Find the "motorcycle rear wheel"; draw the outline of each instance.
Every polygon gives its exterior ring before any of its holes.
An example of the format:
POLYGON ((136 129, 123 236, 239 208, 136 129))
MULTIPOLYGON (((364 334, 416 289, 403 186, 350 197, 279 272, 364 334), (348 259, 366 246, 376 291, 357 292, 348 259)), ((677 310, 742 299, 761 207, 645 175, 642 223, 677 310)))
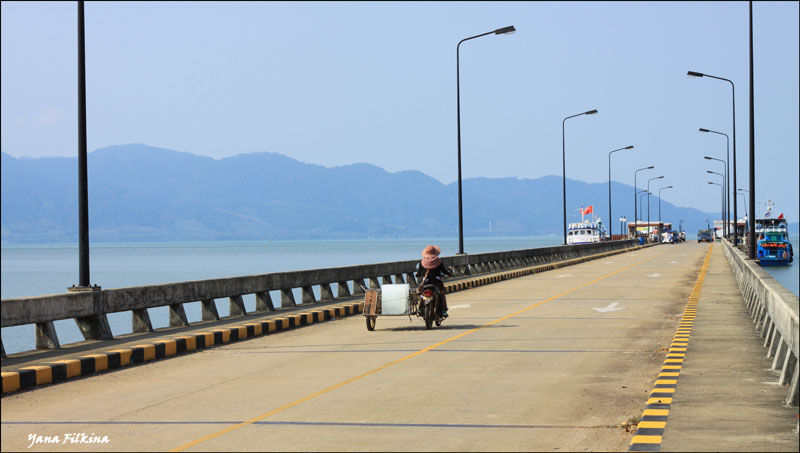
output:
POLYGON ((375 327, 376 323, 376 316, 366 316, 366 324, 368 331, 373 331, 375 327))
POLYGON ((433 324, 434 318, 434 311, 433 304, 429 303, 424 307, 424 311, 423 315, 425 321, 426 329, 431 329, 433 324))

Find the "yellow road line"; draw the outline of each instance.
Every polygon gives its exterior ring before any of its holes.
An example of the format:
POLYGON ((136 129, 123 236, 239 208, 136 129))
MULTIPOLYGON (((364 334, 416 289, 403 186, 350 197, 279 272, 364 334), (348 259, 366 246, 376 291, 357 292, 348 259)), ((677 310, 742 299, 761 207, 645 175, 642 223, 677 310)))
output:
MULTIPOLYGON (((660 450, 666 424, 666 420, 650 420, 654 417, 668 417, 673 398, 669 397, 654 398, 650 397, 647 403, 647 407, 644 411, 637 429, 638 434, 639 428, 648 429, 647 435, 635 434, 629 445, 629 452, 647 451, 651 452, 660 450), (650 408, 650 404, 657 408, 650 408)), ((682 321, 676 331, 675 337, 657 379, 650 394, 674 394, 677 387, 659 387, 659 385, 670 385, 677 386, 680 373, 681 365, 667 365, 670 364, 681 363, 685 360, 671 357, 685 357, 687 348, 674 346, 688 346, 689 332, 685 327, 687 321, 682 321), (665 377, 672 377, 675 379, 660 379, 665 377), (666 372, 662 370, 676 370, 673 372, 666 372), (677 336, 685 336, 686 338, 678 339, 677 336), (676 353, 672 351, 685 351, 680 353, 676 353), (684 335, 678 332, 686 332, 684 335)), ((688 313, 696 314, 696 308, 709 265, 713 243, 708 248, 697 278, 692 290, 682 319, 686 319, 688 313)))
POLYGON ((417 356, 482 329, 519 315, 544 304, 586 287, 631 268, 661 256, 657 255, 622 268, 578 286, 500 318, 496 319, 476 328, 467 331, 380 366, 357 376, 345 380, 321 390, 240 423, 228 427, 219 431, 193 440, 168 451, 172 452, 180 452, 243 427, 247 426, 322 395, 379 372, 387 368, 417 356))

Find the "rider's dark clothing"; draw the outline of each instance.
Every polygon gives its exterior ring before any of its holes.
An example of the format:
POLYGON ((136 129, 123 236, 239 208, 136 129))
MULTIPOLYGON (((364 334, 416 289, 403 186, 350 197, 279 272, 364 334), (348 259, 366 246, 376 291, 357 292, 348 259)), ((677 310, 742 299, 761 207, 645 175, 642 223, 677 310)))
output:
POLYGON ((445 266, 443 263, 433 269, 429 270, 422 267, 422 260, 416 264, 416 275, 418 279, 424 277, 428 273, 427 278, 424 283, 429 283, 435 285, 439 290, 441 297, 441 307, 442 311, 447 311, 447 305, 444 284, 441 278, 445 275, 452 277, 453 275, 445 266))

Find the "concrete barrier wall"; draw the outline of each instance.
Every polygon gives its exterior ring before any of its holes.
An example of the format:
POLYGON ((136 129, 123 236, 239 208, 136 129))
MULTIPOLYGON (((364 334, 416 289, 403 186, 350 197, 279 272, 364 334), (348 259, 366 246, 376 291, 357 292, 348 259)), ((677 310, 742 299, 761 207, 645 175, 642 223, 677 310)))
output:
POLYGON ((780 370, 779 384, 789 386, 785 405, 798 405, 798 331, 798 297, 786 289, 755 262, 747 259, 747 256, 724 239, 723 244, 724 250, 750 313, 755 327, 763 339, 768 358, 773 358, 772 370, 780 370))
MULTIPOLYGON (((242 296, 255 294, 257 312, 277 310, 269 291, 279 291, 281 308, 310 305, 318 302, 313 288, 318 287, 321 302, 347 298, 365 293, 363 287, 378 288, 381 283, 417 283, 414 273, 417 260, 266 274, 71 293, 0 300, 2 327, 36 324, 36 349, 60 348, 53 321, 74 318, 85 339, 103 340, 113 338, 106 316, 110 312, 132 311, 132 332, 153 332, 148 312, 149 308, 169 306, 169 327, 189 326, 183 304, 198 301, 202 303, 202 320, 219 320, 214 299, 229 298, 231 316, 247 316, 242 296), (300 301, 295 300, 295 291, 300 295, 300 301)), ((635 239, 587 244, 443 257, 443 262, 459 276, 468 276, 566 260, 636 247, 635 239)))

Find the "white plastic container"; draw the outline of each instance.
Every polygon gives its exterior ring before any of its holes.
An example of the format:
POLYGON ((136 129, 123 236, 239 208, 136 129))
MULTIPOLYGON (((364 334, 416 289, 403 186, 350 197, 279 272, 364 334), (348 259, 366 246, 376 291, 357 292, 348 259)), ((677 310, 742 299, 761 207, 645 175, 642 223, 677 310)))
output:
POLYGON ((410 288, 410 284, 386 284, 382 286, 382 307, 381 314, 386 315, 397 315, 406 314, 408 311, 410 288))

